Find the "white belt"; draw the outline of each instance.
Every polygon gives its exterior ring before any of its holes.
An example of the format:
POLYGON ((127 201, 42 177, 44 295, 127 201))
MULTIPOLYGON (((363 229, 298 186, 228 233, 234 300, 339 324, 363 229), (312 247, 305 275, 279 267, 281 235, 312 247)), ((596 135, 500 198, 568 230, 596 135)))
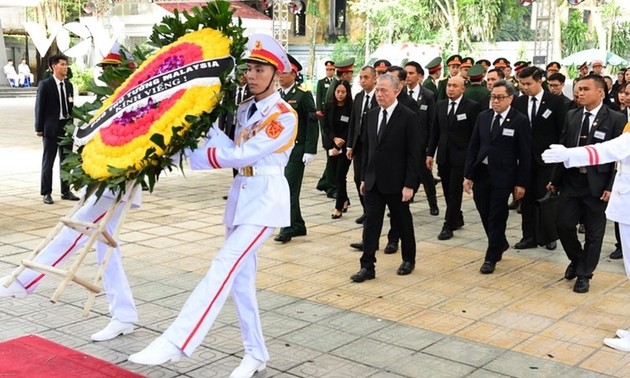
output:
POLYGON ((248 177, 252 176, 261 175, 284 175, 284 168, 280 166, 258 166, 260 167, 252 166, 247 166, 238 169, 239 175, 248 177))

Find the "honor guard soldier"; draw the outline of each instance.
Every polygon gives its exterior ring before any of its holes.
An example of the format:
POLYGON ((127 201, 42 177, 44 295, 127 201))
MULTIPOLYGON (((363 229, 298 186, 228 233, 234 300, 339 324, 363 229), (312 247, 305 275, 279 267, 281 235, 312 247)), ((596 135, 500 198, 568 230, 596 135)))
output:
POLYGON ((471 57, 467 57, 462 59, 462 63, 460 67, 460 71, 459 74, 463 79, 464 77, 466 87, 470 86, 470 80, 468 71, 474 64, 475 63, 473 58, 471 57))
POLYGON ((447 98, 446 93, 446 88, 448 81, 450 77, 458 76, 460 69, 462 61, 462 56, 455 54, 457 55, 453 55, 447 59, 448 75, 438 82, 437 99, 438 101, 447 98))
MULTIPOLYGON (((334 88, 339 80, 344 80, 352 83, 355 58, 350 58, 339 62, 336 65, 336 75, 332 80, 326 94, 324 103, 328 103, 332 98, 334 94, 334 88)), ((336 188, 335 175, 331 167, 331 157, 327 155, 327 160, 325 169, 320 179, 317 184, 317 190, 324 191, 326 192, 328 198, 336 198, 336 188)), ((322 147, 324 140, 328 139, 322 129, 322 147)))
POLYGON ((483 84, 483 80, 485 73, 483 66, 479 64, 475 64, 469 69, 468 73, 470 81, 470 85, 464 92, 463 96, 472 100, 480 104, 482 100, 487 98, 490 94, 490 90, 483 84))
POLYGON ((164 333, 143 350, 128 357, 129 362, 148 365, 159 365, 189 356, 201 345, 224 305, 227 297, 231 294, 241 328, 244 347, 242 363, 230 374, 230 378, 250 378, 257 372, 265 369, 269 354, 264 341, 256 296, 257 251, 277 227, 287 226, 290 222, 289 186, 284 175, 284 168, 289 160, 297 131, 297 116, 291 106, 282 100, 274 85, 280 73, 292 71, 286 52, 279 43, 267 35, 255 34, 249 36, 246 76, 252 98, 241 103, 236 114, 237 120, 236 141, 232 141, 221 131, 213 127, 208 133, 209 137, 205 144, 190 153, 190 165, 192 169, 238 168, 239 172, 231 185, 224 217, 226 236, 223 245, 214 258, 207 273, 193 291, 177 317, 164 333))
POLYGON ((436 94, 438 90, 437 85, 441 74, 442 66, 442 57, 436 57, 428 63, 426 67, 429 74, 422 84, 426 88, 436 94))
POLYGON ((392 65, 388 60, 384 59, 379 59, 374 63, 373 67, 375 68, 377 75, 377 77, 382 75, 386 73, 389 67, 393 66, 392 65))
POLYGON ((323 79, 318 80, 316 90, 316 97, 317 115, 320 120, 324 117, 323 113, 326 95, 331 83, 332 83, 335 72, 335 65, 333 61, 329 60, 325 62, 326 75, 323 79))
POLYGON ((317 150, 318 128, 314 115, 316 110, 311 92, 298 88, 295 81, 302 67, 294 57, 288 54, 288 58, 291 63, 291 72, 280 74, 280 92, 283 99, 298 113, 298 128, 294 147, 285 169, 285 176, 289 184, 291 204, 291 225, 281 229, 280 233, 274 238, 275 241, 285 243, 290 241, 292 237, 306 235, 307 231, 301 213, 299 200, 305 167, 313 160, 317 150))

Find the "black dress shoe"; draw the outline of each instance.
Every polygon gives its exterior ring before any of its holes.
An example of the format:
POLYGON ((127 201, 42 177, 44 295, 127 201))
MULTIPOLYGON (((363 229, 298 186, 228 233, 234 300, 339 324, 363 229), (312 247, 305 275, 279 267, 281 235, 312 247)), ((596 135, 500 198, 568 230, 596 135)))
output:
POLYGON ((363 224, 363 223, 365 219, 365 214, 361 215, 360 217, 356 218, 355 222, 358 224, 363 224))
POLYGON ((496 263, 494 262, 489 261, 485 261, 482 265, 480 269, 480 273, 485 274, 492 274, 495 270, 496 263))
POLYGON ((414 262, 404 261, 400 266, 397 271, 397 275, 407 275, 411 273, 414 269, 415 268, 415 264, 414 262))
POLYGON ((358 283, 373 279, 375 278, 375 270, 373 269, 361 268, 360 271, 355 274, 351 276, 351 280, 358 283))
POLYGON ((557 247, 557 242, 555 241, 552 242, 547 244, 546 247, 547 250, 555 250, 557 247))
POLYGON ((565 279, 570 280, 574 279, 577 275, 576 273, 577 267, 577 263, 573 262, 571 262, 567 267, 564 275, 565 279))
POLYGON ((363 251, 363 242, 357 242, 355 243, 350 243, 350 247, 355 249, 359 251, 363 251))
POLYGON ((281 242, 281 243, 285 243, 291 241, 292 237, 292 236, 282 234, 278 234, 274 239, 274 241, 281 242))
POLYGON ((579 293, 587 293, 589 290, 589 278, 587 277, 582 276, 578 277, 574 285, 573 290, 574 292, 579 293))
POLYGON ((343 213, 336 214, 332 213, 334 214, 331 214, 331 219, 340 219, 342 217, 343 213))
POLYGON ((434 216, 438 216, 439 214, 439 207, 438 209, 437 205, 434 205, 430 207, 430 215, 434 216))
POLYGON ((396 242, 388 242, 384 250, 384 253, 387 254, 393 254, 397 252, 398 250, 398 243, 396 242))
POLYGON ((623 258, 623 254, 621 248, 619 247, 617 247, 609 256, 610 259, 619 259, 623 258))
POLYGON ((43 202, 46 204, 53 204, 54 202, 51 195, 49 194, 43 196, 43 202))
POLYGON ((439 234, 437 238, 439 239, 437 240, 448 240, 452 238, 453 237, 453 233, 452 230, 445 228, 443 228, 439 234))
POLYGON ((524 238, 519 241, 519 242, 515 244, 514 248, 517 249, 524 249, 537 248, 537 244, 535 240, 532 238, 524 238))
POLYGON ((223 200, 227 200, 228 198, 228 196, 226 195, 222 197, 223 200))
POLYGON ((71 192, 68 192, 61 195, 61 199, 63 200, 78 201, 80 198, 75 195, 71 192))

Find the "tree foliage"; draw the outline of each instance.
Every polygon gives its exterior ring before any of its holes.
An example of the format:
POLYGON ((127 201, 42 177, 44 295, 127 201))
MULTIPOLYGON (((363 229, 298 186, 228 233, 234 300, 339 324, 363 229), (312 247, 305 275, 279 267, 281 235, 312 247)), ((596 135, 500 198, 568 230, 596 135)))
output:
POLYGON ((582 22, 582 12, 576 10, 569 12, 569 18, 567 22, 562 22, 561 26, 562 42, 562 55, 567 56, 576 52, 583 50, 587 48, 587 42, 591 40, 588 31, 588 25, 582 22))

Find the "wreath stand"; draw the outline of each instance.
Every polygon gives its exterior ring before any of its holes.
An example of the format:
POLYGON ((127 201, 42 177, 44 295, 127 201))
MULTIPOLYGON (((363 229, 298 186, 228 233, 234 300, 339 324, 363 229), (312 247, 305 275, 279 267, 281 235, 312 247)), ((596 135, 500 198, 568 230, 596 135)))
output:
POLYGON ((50 274, 62 279, 49 301, 55 304, 71 281, 76 283, 88 290, 88 297, 82 312, 83 317, 87 317, 95 298, 101 291, 100 284, 112 252, 119 245, 116 241, 135 194, 140 185, 130 181, 125 191, 130 193, 127 200, 124 204, 120 219, 112 235, 107 231, 106 226, 123 198, 118 198, 101 219, 95 223, 72 219, 72 217, 94 193, 96 188, 88 189, 85 195, 71 210, 66 217, 61 217, 59 222, 47 236, 30 254, 27 258, 22 260, 20 266, 14 270, 9 280, 3 285, 8 288, 26 268, 46 274, 50 274), (72 265, 66 270, 38 263, 33 261, 42 250, 62 231, 64 227, 69 227, 89 238, 81 249, 77 251, 72 265), (77 276, 77 272, 84 260, 96 241, 104 242, 108 247, 93 281, 77 276))

